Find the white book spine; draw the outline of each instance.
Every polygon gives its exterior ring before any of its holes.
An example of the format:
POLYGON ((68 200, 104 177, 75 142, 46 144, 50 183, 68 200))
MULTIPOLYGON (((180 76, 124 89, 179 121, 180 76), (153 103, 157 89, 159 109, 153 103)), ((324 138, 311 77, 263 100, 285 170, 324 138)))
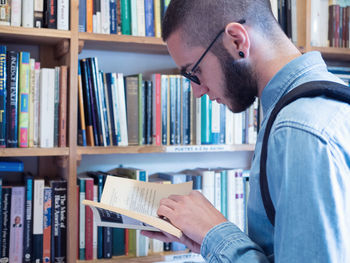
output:
POLYGON ((227 170, 227 218, 230 222, 235 223, 235 213, 236 209, 235 194, 235 182, 236 184, 235 177, 235 170, 227 170))
POLYGON ((203 171, 202 174, 202 178, 203 182, 202 187, 203 187, 202 192, 205 197, 209 200, 211 204, 215 206, 215 175, 214 171, 207 170, 209 171, 203 171))
POLYGON ((145 13, 144 0, 136 0, 137 18, 137 24, 138 36, 145 36, 145 13))
POLYGON ((235 113, 234 116, 234 144, 242 144, 243 142, 243 116, 244 112, 240 112, 242 113, 235 113))
POLYGON ((291 0, 291 7, 292 25, 292 40, 295 45, 297 45, 298 41, 298 35, 297 16, 297 0, 291 0))
POLYGON ((138 27, 137 13, 136 2, 138 0, 130 0, 131 12, 131 34, 134 36, 138 36, 138 31, 137 27, 138 27))
POLYGON ((154 239, 151 239, 150 241, 150 245, 152 253, 160 253, 164 251, 164 243, 162 241, 154 239))
POLYGON ((212 101, 212 125, 211 129, 212 133, 220 133, 220 120, 221 122, 220 113, 220 104, 215 101, 212 101))
POLYGON ((25 27, 33 27, 34 21, 34 0, 23 0, 22 3, 22 26, 25 27))
POLYGON ((96 20, 97 26, 96 24, 97 32, 98 33, 102 33, 102 21, 101 12, 96 12, 96 20))
POLYGON ((226 117, 225 130, 225 136, 226 144, 230 145, 234 144, 234 113, 227 107, 226 106, 225 119, 226 117))
POLYGON ((196 143, 197 145, 201 145, 201 98, 197 98, 195 99, 196 101, 196 143))
POLYGON ((95 13, 93 16, 93 33, 98 33, 97 26, 97 16, 95 13))
POLYGON ((219 211, 221 211, 221 172, 215 172, 215 199, 214 203, 215 208, 219 211))
POLYGON ((57 29, 62 30, 69 30, 69 5, 70 1, 66 0, 57 0, 57 29))
POLYGON ((324 47, 328 46, 328 16, 329 18, 328 0, 311 0, 311 46, 320 47, 324 47))
POLYGON ((118 115, 120 122, 121 146, 127 146, 128 144, 128 136, 127 125, 126 108, 125 97, 124 80, 123 75, 122 73, 118 73, 118 89, 117 87, 118 93, 117 95, 118 99, 118 115))
POLYGON ((22 14, 22 0, 12 0, 11 3, 11 26, 21 26, 22 14))
MULTIPOLYGON (((79 203, 79 249, 81 250, 85 250, 85 207, 82 203, 83 200, 85 200, 85 192, 82 192, 81 190, 79 197, 80 198, 79 203)), ((84 182, 83 182, 84 184, 86 183, 84 182)))
POLYGON ((33 105, 34 111, 34 139, 33 137, 34 146, 39 146, 39 130, 40 112, 39 108, 40 94, 40 64, 41 63, 37 62, 35 64, 35 71, 34 76, 35 80, 34 97, 34 107, 33 105))
MULTIPOLYGON (((111 80, 111 92, 112 102, 113 115, 114 117, 112 121, 113 121, 115 129, 115 134, 112 136, 116 136, 118 139, 118 132, 121 138, 120 121, 118 114, 118 97, 117 93, 118 93, 117 87, 118 89, 117 79, 117 75, 116 73, 112 73, 111 80)), ((120 143, 122 142, 118 141, 118 145, 120 145, 120 143)))
POLYGON ((235 218, 235 223, 243 232, 245 228, 244 225, 245 218, 244 220, 244 187, 242 174, 242 170, 238 169, 235 173, 235 199, 236 205, 235 218))
POLYGON ((106 34, 110 34, 110 5, 109 0, 101 0, 101 24, 102 32, 100 33, 106 34))
POLYGON ((40 179, 35 179, 34 182, 34 186, 33 207, 33 235, 42 235, 43 233, 43 219, 44 199, 44 180, 40 179))
MULTIPOLYGON (((93 259, 97 259, 98 240, 97 234, 98 232, 98 228, 95 220, 93 220, 93 259)), ((94 185, 93 190, 93 201, 98 202, 98 186, 96 185, 94 185)))

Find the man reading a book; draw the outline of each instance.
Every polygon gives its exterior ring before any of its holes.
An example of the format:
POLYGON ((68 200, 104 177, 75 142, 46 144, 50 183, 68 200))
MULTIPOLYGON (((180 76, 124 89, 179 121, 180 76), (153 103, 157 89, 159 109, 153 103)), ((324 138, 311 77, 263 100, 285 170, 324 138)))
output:
MULTIPOLYGON (((260 98, 264 118, 257 142, 250 175, 250 195, 248 205, 248 236, 230 222, 197 191, 185 196, 171 196, 162 200, 158 212, 159 216, 165 217, 185 234, 180 240, 195 252, 200 253, 209 262, 350 262, 350 108, 348 104, 322 97, 299 99, 285 107, 279 114, 273 125, 268 143, 267 174, 271 198, 276 211, 274 227, 270 222, 263 205, 259 183, 260 159, 261 146, 267 119, 278 100, 289 91, 306 82, 323 80, 342 83, 340 79, 329 73, 320 53, 312 52, 302 55, 280 28, 271 11, 270 0, 172 0, 167 10, 163 23, 162 36, 172 57, 184 76, 191 80, 194 95, 198 98, 206 94, 213 100, 226 105, 234 112, 241 112, 251 105, 256 97, 260 98)), ((160 239, 167 242, 179 240, 166 234, 153 232, 142 232, 147 236, 160 239)))

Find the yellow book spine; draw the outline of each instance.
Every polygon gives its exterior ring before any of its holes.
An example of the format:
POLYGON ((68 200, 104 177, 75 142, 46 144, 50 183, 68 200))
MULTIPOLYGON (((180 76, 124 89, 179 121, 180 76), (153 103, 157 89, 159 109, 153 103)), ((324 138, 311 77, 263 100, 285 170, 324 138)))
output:
POLYGON ((35 89, 35 61, 34 59, 30 59, 30 75, 29 73, 30 78, 29 83, 30 87, 29 92, 29 115, 28 113, 29 117, 28 138, 28 146, 30 147, 34 147, 34 117, 35 119, 34 112, 34 103, 35 93, 34 95, 35 89))
POLYGON ((154 0, 154 19, 155 33, 155 37, 161 38, 161 5, 160 0, 154 0))

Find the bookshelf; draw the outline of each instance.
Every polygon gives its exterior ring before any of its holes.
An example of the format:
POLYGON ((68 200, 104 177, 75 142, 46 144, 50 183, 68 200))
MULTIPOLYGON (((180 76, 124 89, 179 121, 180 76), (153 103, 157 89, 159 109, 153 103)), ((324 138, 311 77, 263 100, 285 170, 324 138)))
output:
MULTIPOLYGON (((139 53, 158 54, 167 54, 166 45, 158 38, 82 33, 78 32, 78 0, 71 0, 70 5, 70 31, 46 29, 0 26, 0 43, 5 44, 26 44, 40 46, 40 61, 44 67, 50 67, 54 65, 69 65, 68 111, 68 138, 67 147, 47 149, 35 148, 22 149, 18 148, 14 149, 6 148, 0 149, 0 157, 37 157, 43 164, 48 158, 59 159, 60 167, 53 167, 68 181, 67 256, 68 262, 90 263, 100 262, 104 263, 113 262, 152 262, 162 260, 162 255, 154 255, 144 258, 119 257, 111 260, 85 261, 77 261, 77 227, 78 223, 76 214, 77 208, 76 196, 77 166, 82 157, 91 155, 156 153, 161 154, 186 152, 187 153, 246 152, 254 152, 254 145, 234 145, 230 146, 214 145, 198 147, 190 146, 139 146, 117 147, 77 147, 77 100, 78 96, 77 81, 78 56, 82 49, 120 51, 139 53)), ((311 0, 297 0, 298 14, 298 48, 303 52, 317 50, 321 52, 325 58, 345 62, 350 60, 350 48, 323 48, 310 46, 310 24, 311 0)))

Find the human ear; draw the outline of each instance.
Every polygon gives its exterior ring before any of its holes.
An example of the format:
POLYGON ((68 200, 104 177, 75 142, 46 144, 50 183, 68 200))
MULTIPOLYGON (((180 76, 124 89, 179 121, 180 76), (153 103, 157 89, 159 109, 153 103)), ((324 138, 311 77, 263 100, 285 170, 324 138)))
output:
POLYGON ((250 40, 248 32, 245 27, 241 24, 239 23, 233 22, 228 24, 227 24, 225 28, 225 34, 223 38, 224 45, 231 55, 236 59, 240 59, 247 58, 249 55, 250 44, 250 40))

